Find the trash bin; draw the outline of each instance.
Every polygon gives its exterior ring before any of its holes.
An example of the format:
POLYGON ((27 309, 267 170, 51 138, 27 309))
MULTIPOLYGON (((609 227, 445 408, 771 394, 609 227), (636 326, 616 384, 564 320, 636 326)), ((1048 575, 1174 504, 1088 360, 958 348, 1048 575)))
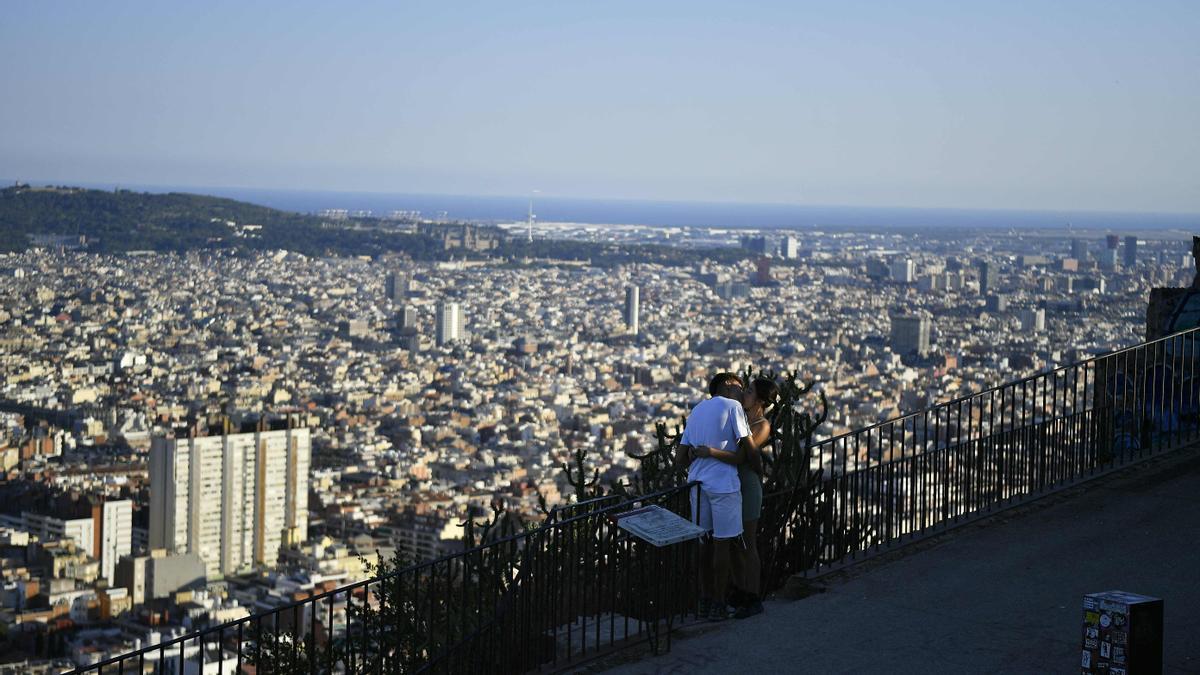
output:
POLYGON ((1104 673, 1108 675, 1131 675, 1160 674, 1162 670, 1163 620, 1163 603, 1162 599, 1121 591, 1110 591, 1085 595, 1083 602, 1083 637, 1081 663, 1082 673, 1104 673))

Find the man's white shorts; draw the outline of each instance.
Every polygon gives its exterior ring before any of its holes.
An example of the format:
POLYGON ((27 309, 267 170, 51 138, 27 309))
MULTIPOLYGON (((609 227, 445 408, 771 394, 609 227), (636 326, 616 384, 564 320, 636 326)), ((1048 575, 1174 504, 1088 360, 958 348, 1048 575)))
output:
POLYGON ((691 504, 693 520, 701 527, 711 532, 715 539, 731 539, 743 533, 741 497, 740 492, 724 493, 710 493, 701 486, 697 489, 691 490, 691 504))

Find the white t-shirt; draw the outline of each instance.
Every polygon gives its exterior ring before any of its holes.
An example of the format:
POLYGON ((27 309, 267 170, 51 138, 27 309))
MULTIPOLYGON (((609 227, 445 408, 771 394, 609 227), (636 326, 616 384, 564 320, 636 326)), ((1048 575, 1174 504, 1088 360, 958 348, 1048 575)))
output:
MULTIPOLYGON (((734 452, 740 439, 750 436, 750 431, 742 406, 738 401, 718 396, 701 402, 693 409, 688 417, 680 443, 684 445, 706 446, 734 452)), ((699 481, 707 492, 718 494, 734 493, 741 489, 736 466, 708 457, 694 459, 688 468, 688 481, 699 481)))

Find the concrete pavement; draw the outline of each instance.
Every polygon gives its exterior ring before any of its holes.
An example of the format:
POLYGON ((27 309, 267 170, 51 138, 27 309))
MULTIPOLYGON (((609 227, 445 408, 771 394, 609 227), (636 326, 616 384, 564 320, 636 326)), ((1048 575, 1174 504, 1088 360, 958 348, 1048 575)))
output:
POLYGON ((851 567, 824 581, 826 591, 797 601, 770 601, 763 616, 685 628, 668 654, 656 657, 625 654, 603 664, 615 673, 815 672, 819 673, 1078 673, 1083 594, 1118 589, 1164 598, 1166 673, 1200 673, 1200 450, 1190 448, 1170 454, 892 554, 851 567))

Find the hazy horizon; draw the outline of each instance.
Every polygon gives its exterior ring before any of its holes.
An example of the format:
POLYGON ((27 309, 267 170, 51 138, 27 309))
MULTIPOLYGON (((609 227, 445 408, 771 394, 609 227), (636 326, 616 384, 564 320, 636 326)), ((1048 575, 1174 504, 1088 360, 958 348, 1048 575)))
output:
POLYGON ((552 195, 576 198, 869 207, 1200 213, 1200 184, 1194 168, 1200 155, 1200 85, 1200 4, 1181 2, 1100 5, 1076 0, 1040 6, 922 1, 897 6, 864 2, 836 4, 762 2, 732 7, 713 3, 489 4, 362 3, 349 7, 312 3, 170 5, 136 0, 97 5, 18 4, 8 8, 0 32, 5 102, 0 108, 0 174, 52 182, 98 182, 455 195, 552 195))
MULTIPOLYGON (((670 227, 703 226, 739 229, 840 228, 897 229, 966 227, 1079 230, 1152 230, 1194 228, 1200 221, 1200 214, 1189 213, 1016 209, 968 209, 948 207, 861 206, 842 204, 804 204, 661 200, 535 195, 533 205, 539 222, 571 222, 593 224, 631 224, 670 227)), ((107 182, 26 180, 31 185, 56 185, 109 190, 119 188, 151 193, 184 192, 230 198, 285 210, 308 213, 326 209, 372 210, 376 216, 395 210, 417 210, 427 217, 445 211, 448 218, 475 221, 524 221, 529 203, 529 195, 480 195, 254 188, 250 187, 163 185, 107 182)))

